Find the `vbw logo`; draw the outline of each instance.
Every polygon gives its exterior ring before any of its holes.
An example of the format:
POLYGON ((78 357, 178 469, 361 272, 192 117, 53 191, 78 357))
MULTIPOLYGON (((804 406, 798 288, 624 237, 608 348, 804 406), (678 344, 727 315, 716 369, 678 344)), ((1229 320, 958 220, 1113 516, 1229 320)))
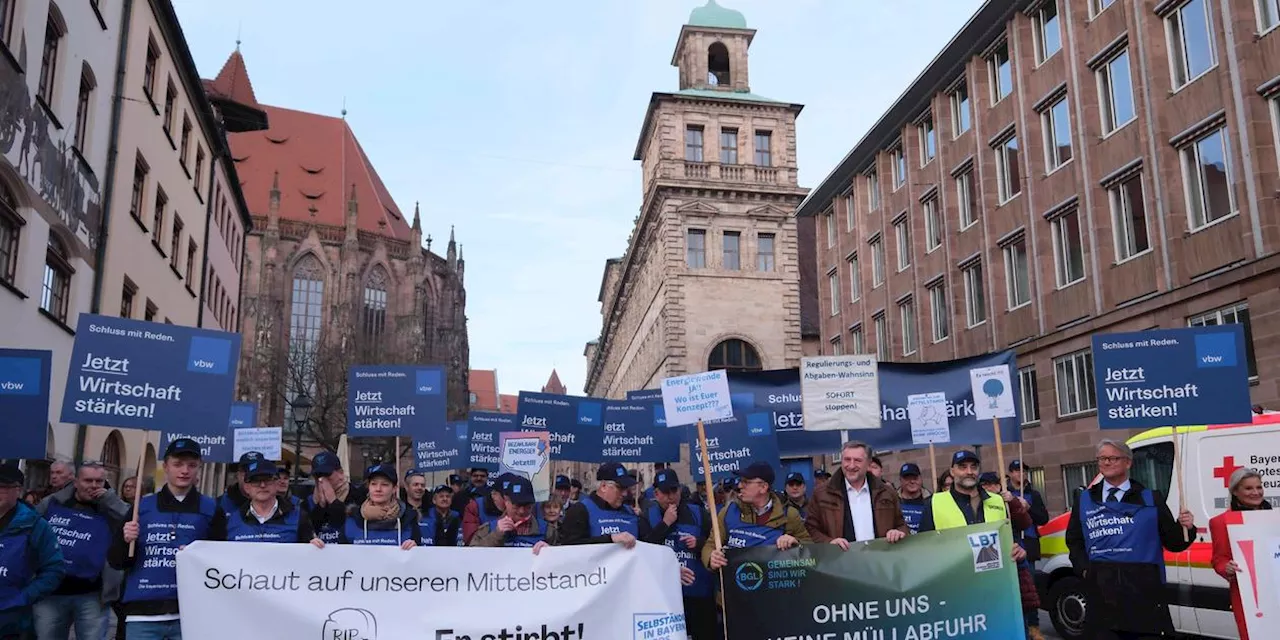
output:
POLYGON ((754 591, 760 588, 764 582, 764 571, 756 562, 748 562, 739 566, 736 570, 734 575, 735 581, 739 588, 745 591, 754 591))

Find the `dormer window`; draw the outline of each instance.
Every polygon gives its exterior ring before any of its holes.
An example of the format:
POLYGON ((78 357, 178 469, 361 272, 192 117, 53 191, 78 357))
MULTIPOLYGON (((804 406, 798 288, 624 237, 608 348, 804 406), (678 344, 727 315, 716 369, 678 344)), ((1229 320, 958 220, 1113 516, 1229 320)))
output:
POLYGON ((726 46, 720 42, 715 42, 708 48, 708 84, 713 86, 730 85, 730 70, 729 53, 726 46))

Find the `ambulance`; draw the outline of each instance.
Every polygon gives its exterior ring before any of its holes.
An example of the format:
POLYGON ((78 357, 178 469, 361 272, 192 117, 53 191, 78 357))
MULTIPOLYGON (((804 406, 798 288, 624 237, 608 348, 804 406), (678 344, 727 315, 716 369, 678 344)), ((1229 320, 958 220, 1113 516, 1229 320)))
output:
MULTIPOLYGON (((1230 605, 1228 583, 1211 568, 1211 543, 1208 527, 1209 519, 1227 509, 1229 502, 1227 483, 1234 470, 1244 467, 1257 469, 1263 477, 1265 494, 1274 507, 1280 508, 1280 413, 1256 414, 1251 424, 1239 424, 1179 427, 1177 433, 1186 508, 1194 514, 1199 534, 1189 549, 1180 553, 1165 553, 1169 609, 1175 629, 1180 633, 1214 638, 1239 639, 1230 605)), ((1070 511, 1040 527, 1042 555, 1036 577, 1042 601, 1058 633, 1066 639, 1084 638, 1084 621, 1088 605, 1082 586, 1072 569, 1065 538, 1070 511)), ((1175 477, 1174 429, 1165 427, 1146 431, 1126 441, 1134 453, 1131 477, 1166 496, 1169 508, 1175 516, 1179 511, 1179 487, 1175 477)), ((1102 481, 1098 475, 1090 485, 1102 481)))

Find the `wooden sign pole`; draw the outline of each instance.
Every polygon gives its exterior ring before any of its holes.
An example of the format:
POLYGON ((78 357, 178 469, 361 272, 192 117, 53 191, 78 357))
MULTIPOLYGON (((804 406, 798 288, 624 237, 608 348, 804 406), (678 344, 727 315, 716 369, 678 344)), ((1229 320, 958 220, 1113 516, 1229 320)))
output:
POLYGON ((998 418, 993 417, 993 424, 995 444, 997 451, 997 459, 999 467, 998 477, 1000 480, 1001 491, 1007 490, 1006 471, 1001 435, 998 418))
POLYGON ((715 500, 713 483, 710 468, 705 429, 703 422, 700 418, 696 425, 700 450, 702 454, 702 465, 704 477, 704 483, 709 505, 715 545, 717 549, 722 547, 722 537, 718 515, 718 510, 715 500))
MULTIPOLYGON (((1180 518, 1181 512, 1186 510, 1186 503, 1184 477, 1182 469, 1182 457, 1179 427, 1174 425, 1173 430, 1174 460, 1173 470, 1177 482, 1177 486, 1179 494, 1179 513, 1176 517, 1180 518)), ((1184 542, 1190 541, 1190 536, 1186 528, 1181 526, 1184 542)))
MULTIPOLYGON (((394 458, 394 465, 395 481, 392 486, 398 486, 401 481, 401 476, 399 464, 400 460, 400 436, 395 437, 393 454, 394 458)), ((396 522, 397 528, 397 540, 399 541, 402 536, 401 523, 403 519, 398 517, 396 522)), ((398 493, 393 490, 393 500, 399 501, 398 493)))
POLYGON ((937 472, 935 450, 934 444, 931 440, 928 445, 928 449, 930 462, 930 468, 932 476, 932 482, 937 482, 937 480, 940 476, 937 472))
MULTIPOLYGON (((136 523, 139 518, 139 508, 141 499, 143 494, 142 490, 143 484, 144 467, 146 459, 146 443, 149 442, 150 435, 150 431, 144 431, 144 438, 139 457, 137 471, 135 479, 135 496, 133 500, 132 511, 132 521, 136 523)), ((130 543, 128 553, 129 558, 134 557, 136 545, 136 538, 135 541, 130 543)))
POLYGON ((1018 443, 1018 461, 1022 475, 1021 496, 1025 502, 1026 486, 1029 480, 1027 473, 1024 455, 1023 452, 1023 444, 1020 440, 1018 443))

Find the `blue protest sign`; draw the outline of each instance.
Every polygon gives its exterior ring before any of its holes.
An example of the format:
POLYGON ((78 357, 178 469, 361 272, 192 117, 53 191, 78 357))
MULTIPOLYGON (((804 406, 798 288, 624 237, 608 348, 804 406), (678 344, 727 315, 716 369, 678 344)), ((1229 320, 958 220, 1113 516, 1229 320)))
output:
POLYGON ((603 447, 604 399, 540 393, 520 392, 518 402, 519 430, 549 431, 553 460, 595 463, 602 462, 601 453, 603 447))
POLYGON ((197 433, 223 433, 227 428, 239 357, 241 340, 239 334, 88 314, 80 314, 61 413, 61 422, 162 431, 185 430, 197 433))
POLYGON ((1247 423, 1252 420, 1244 330, 1241 324, 1226 324, 1217 326, 1151 330, 1139 332, 1093 335, 1092 340, 1095 384, 1097 395, 1099 427, 1105 429, 1124 429, 1213 424, 1247 423))
POLYGON ((628 391, 626 394, 626 400, 651 401, 656 401, 661 402, 662 398, 662 393, 661 389, 646 389, 644 390, 638 390, 628 391))
POLYGON ((190 438, 201 446, 201 457, 204 462, 223 463, 232 463, 238 461, 234 453, 234 438, 235 430, 253 428, 257 426, 257 403, 236 402, 231 404, 229 421, 222 429, 214 432, 196 432, 190 429, 166 429, 161 433, 160 444, 157 450, 157 459, 163 459, 166 448, 172 441, 181 438, 190 438))
POLYGON ((347 430, 348 437, 415 436, 425 430, 432 432, 443 427, 446 420, 446 396, 444 384, 445 377, 443 368, 436 366, 379 366, 353 366, 348 372, 348 391, 347 430))
POLYGON ((12 349, 0 349, 0 415, 4 416, 5 436, 0 442, 0 458, 44 459, 48 455, 47 448, 49 423, 51 362, 52 356, 51 351, 12 349))
MULTIPOLYGON (((733 472, 741 469, 756 461, 764 461, 778 468, 780 459, 777 433, 774 428, 773 417, 769 411, 756 408, 751 393, 731 393, 733 418, 704 424, 707 442, 707 453, 712 479, 716 481, 732 476, 733 472)), ((696 425, 690 425, 686 430, 691 449, 690 464, 691 479, 701 483, 704 477, 702 460, 703 454, 698 438, 696 425)))
POLYGON ((516 431, 516 415, 493 412, 473 412, 469 414, 466 429, 469 445, 469 452, 465 459, 468 467, 484 469, 494 473, 498 470, 500 459, 500 433, 516 431))
POLYGON ((604 403, 604 428, 601 459, 618 462, 674 462, 680 459, 680 445, 683 441, 681 429, 667 429, 664 419, 660 421, 660 403, 636 401, 610 401, 604 403))
POLYGON ((468 439, 467 422, 448 422, 443 429, 437 431, 437 437, 433 438, 416 437, 414 444, 416 469, 421 472, 431 472, 457 469, 466 466, 469 460, 470 446, 468 439))

